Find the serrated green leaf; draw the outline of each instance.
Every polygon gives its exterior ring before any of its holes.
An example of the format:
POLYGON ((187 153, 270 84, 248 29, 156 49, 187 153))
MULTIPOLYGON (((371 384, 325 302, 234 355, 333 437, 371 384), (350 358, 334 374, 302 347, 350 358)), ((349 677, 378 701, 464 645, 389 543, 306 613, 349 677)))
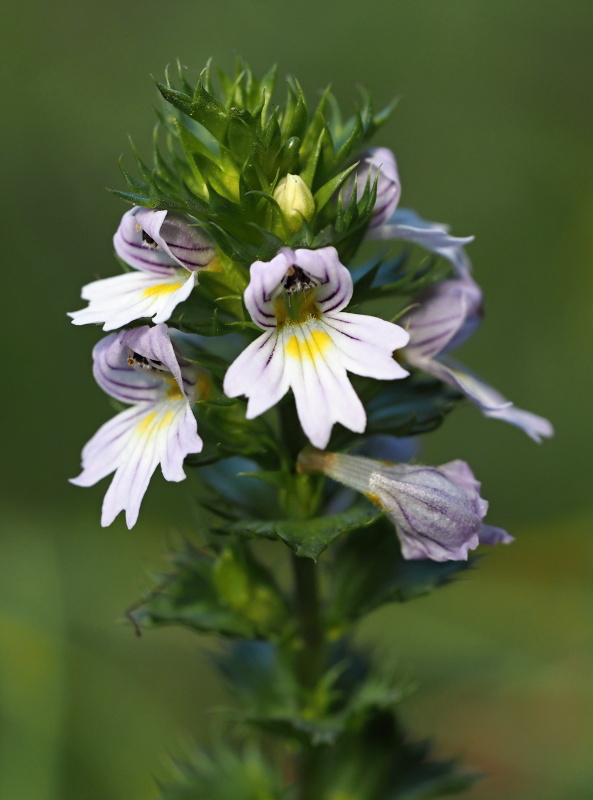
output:
POLYGON ((369 529, 353 533, 346 539, 342 540, 336 550, 330 574, 331 585, 328 615, 337 629, 347 628, 355 620, 386 603, 404 602, 429 593, 438 587, 445 586, 476 564, 475 560, 438 562, 428 560, 407 560, 402 557, 395 529, 389 520, 381 519, 369 529), (365 563, 365 570, 360 569, 360 563, 365 563))
POLYGON ((200 551, 187 542, 183 551, 170 555, 176 570, 162 580, 154 591, 128 612, 128 617, 140 626, 176 624, 202 632, 215 632, 226 636, 253 639, 262 636, 274 637, 282 632, 286 619, 286 606, 272 574, 253 556, 245 545, 228 546, 216 554, 200 551))
POLYGON ((225 533, 237 533, 244 536, 272 539, 280 538, 299 556, 316 560, 323 551, 333 542, 346 532, 369 525, 383 515, 378 509, 366 503, 361 503, 348 511, 324 517, 304 520, 241 520, 226 526, 219 531, 225 533))

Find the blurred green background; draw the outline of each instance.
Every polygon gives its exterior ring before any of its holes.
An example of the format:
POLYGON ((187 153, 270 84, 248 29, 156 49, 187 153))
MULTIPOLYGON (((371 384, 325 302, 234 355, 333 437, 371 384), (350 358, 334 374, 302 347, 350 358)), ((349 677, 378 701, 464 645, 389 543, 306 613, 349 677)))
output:
POLYGON ((90 351, 100 331, 70 326, 64 313, 81 307, 80 285, 115 272, 110 239, 125 208, 103 188, 122 185, 116 162, 130 135, 147 152, 157 95, 150 78, 178 58, 197 71, 210 56, 227 69, 239 53, 260 73, 272 63, 298 76, 309 97, 330 81, 343 104, 355 101, 358 81, 369 88, 379 104, 403 98, 379 142, 395 150, 403 183, 403 202, 429 219, 450 222, 456 235, 476 234, 469 251, 487 298, 487 321, 461 357, 519 405, 553 419, 557 438, 538 447, 519 431, 463 406, 425 444, 424 458, 435 463, 462 457, 472 464, 492 505, 489 519, 518 536, 515 545, 491 552, 477 573, 430 598, 377 612, 361 630, 360 637, 417 679, 421 690, 404 707, 417 735, 436 734, 441 755, 458 755, 492 775, 469 794, 479 800, 589 800, 593 795, 593 692, 591 488, 591 326, 593 218, 593 6, 578 1, 444 0, 285 3, 278 0, 91 2, 26 0, 7 9, 0 35, 3 60, 2 185, 4 242, 2 312, 5 391, 2 473, 3 566, 0 584, 0 797, 4 800, 147 800, 155 796, 154 778, 169 775, 169 756, 182 755, 192 739, 205 740, 222 725, 213 707, 227 702, 209 664, 214 642, 167 629, 136 638, 129 627, 115 624, 125 608, 151 585, 146 569, 165 568, 160 555, 187 526, 188 486, 153 481, 138 527, 128 533, 121 520, 105 531, 97 524, 105 484, 84 491, 66 483, 78 471, 80 447, 112 411, 90 376, 90 351))

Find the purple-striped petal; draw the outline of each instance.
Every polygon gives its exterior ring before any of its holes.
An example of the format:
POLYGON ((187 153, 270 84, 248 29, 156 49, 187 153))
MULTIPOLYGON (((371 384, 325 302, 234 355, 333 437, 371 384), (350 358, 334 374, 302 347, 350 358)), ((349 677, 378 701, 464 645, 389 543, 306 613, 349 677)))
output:
POLYGON ((472 270, 470 262, 462 247, 472 241, 475 237, 454 237, 449 234, 447 226, 440 223, 435 223, 424 220, 412 210, 406 209, 398 209, 386 223, 375 228, 370 229, 367 235, 368 239, 391 240, 404 240, 418 244, 428 250, 437 254, 450 261, 459 277, 466 275, 472 270))
POLYGON ((275 329, 263 334, 246 348, 229 367, 224 378, 223 389, 227 397, 237 397, 241 395, 248 397, 247 418, 252 419, 263 413, 276 404, 285 395, 289 388, 289 380, 284 368, 285 364, 284 350, 279 339, 279 335, 275 329))
POLYGON ((134 207, 124 214, 113 240, 116 253, 124 262, 138 270, 162 276, 170 275, 172 269, 182 267, 190 271, 194 271, 209 265, 215 257, 215 250, 209 237, 198 228, 191 218, 172 212, 134 207))
POLYGON ((135 369, 129 365, 128 359, 130 355, 129 350, 122 342, 128 331, 122 331, 108 335, 100 340, 93 349, 93 374, 100 387, 109 395, 122 402, 129 404, 158 402, 164 392, 164 387, 162 377, 153 371, 135 369))
POLYGON ((190 271, 195 271, 208 266, 216 255, 213 243, 209 236, 198 227, 196 222, 189 217, 179 213, 168 211, 163 218, 160 212, 140 207, 135 217, 138 224, 155 243, 176 262, 190 271))
POLYGON ((418 364, 422 369, 458 389, 488 417, 502 420, 518 427, 537 443, 541 443, 542 439, 551 437, 554 433, 553 427, 547 419, 532 413, 516 407, 500 393, 464 366, 449 358, 444 360, 428 359, 418 364))
POLYGON ((470 276, 459 279, 443 281, 422 292, 412 300, 412 308, 401 321, 410 334, 410 341, 405 355, 412 364, 417 359, 431 358, 454 349, 474 333, 480 323, 483 315, 483 303, 482 292, 470 276))
POLYGON ((477 547, 487 504, 479 495, 479 485, 467 464, 457 461, 437 467, 403 464, 388 465, 365 457, 323 452, 307 448, 299 455, 298 466, 302 472, 321 472, 365 495, 385 511, 394 525, 401 544, 403 557, 407 559, 429 559, 439 561, 468 559, 468 551, 477 547))

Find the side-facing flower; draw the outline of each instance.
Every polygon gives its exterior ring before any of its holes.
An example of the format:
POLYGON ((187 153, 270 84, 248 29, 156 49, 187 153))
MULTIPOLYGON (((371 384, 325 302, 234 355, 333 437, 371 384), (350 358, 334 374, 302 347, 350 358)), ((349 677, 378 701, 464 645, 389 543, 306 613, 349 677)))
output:
POLYGON ((103 323, 103 330, 113 330, 136 319, 152 317, 155 323, 165 322, 179 303, 187 299, 195 284, 198 270, 210 266, 215 257, 215 249, 210 238, 184 215, 168 211, 134 207, 124 214, 113 240, 116 255, 135 270, 109 278, 95 281, 83 287, 82 298, 89 301, 89 307, 69 314, 74 324, 103 323))
POLYGON ((360 200, 368 183, 372 186, 377 179, 377 188, 376 199, 372 217, 369 226, 369 230, 383 225, 391 216, 398 204, 401 192, 401 186, 395 156, 388 148, 380 147, 371 149, 362 154, 360 161, 343 190, 342 196, 345 204, 349 202, 353 192, 355 176, 357 188, 357 200, 360 200))
POLYGON ((365 495, 385 512, 393 523, 400 541, 403 558, 409 559, 430 559, 435 561, 466 560, 469 552, 480 544, 510 543, 513 539, 506 531, 482 524, 489 504, 479 496, 480 485, 465 462, 458 460, 437 467, 403 464, 388 464, 359 456, 322 452, 308 448, 299 455, 298 468, 304 472, 321 472, 365 495))
POLYGON ((367 238, 377 240, 403 240, 417 244, 449 261, 452 265, 457 275, 468 275, 471 269, 471 264, 463 248, 467 244, 473 241, 474 237, 456 237, 449 235, 448 226, 441 223, 429 222, 421 218, 415 211, 408 209, 397 209, 384 224, 368 230, 367 238))
POLYGON ((530 412, 517 408, 502 395, 462 365, 445 355, 460 345, 477 329, 483 315, 483 299, 481 289, 467 274, 457 279, 443 281, 420 293, 412 302, 413 307, 402 320, 410 335, 410 341, 405 353, 407 362, 457 388, 487 416, 503 420, 520 428, 537 442, 553 435, 553 429, 549 421, 530 412))
POLYGON ((300 421, 309 440, 318 447, 326 447, 333 424, 337 422, 356 432, 362 432, 367 424, 365 411, 347 376, 347 371, 363 376, 385 380, 403 378, 408 374, 392 357, 393 351, 407 344, 408 335, 401 327, 375 317, 343 312, 351 298, 353 288, 351 274, 340 262, 334 247, 315 250, 283 248, 270 262, 255 261, 251 267, 251 279, 245 293, 245 303, 253 321, 266 332, 247 347, 232 364, 226 374, 223 387, 229 397, 248 396, 247 419, 253 419, 275 405, 292 388, 300 421))
POLYGON ((156 467, 160 463, 163 475, 168 482, 184 480, 183 461, 187 454, 200 452, 202 447, 191 405, 198 397, 203 373, 179 354, 172 342, 166 324, 153 327, 146 326, 107 335, 93 349, 93 375, 102 389, 117 400, 132 406, 103 425, 85 446, 82 453, 82 473, 70 482, 80 486, 91 486, 114 471, 116 472, 104 498, 101 525, 109 526, 121 510, 125 510, 127 526, 131 528, 136 522, 141 502, 156 467))

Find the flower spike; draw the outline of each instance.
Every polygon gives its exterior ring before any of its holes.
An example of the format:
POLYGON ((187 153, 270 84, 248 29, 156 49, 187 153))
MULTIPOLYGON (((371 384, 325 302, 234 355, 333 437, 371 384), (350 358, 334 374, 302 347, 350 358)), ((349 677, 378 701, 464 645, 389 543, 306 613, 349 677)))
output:
POLYGON ((251 267, 251 281, 245 292, 245 303, 253 321, 266 332, 247 347, 232 364, 226 374, 223 388, 228 397, 248 396, 247 418, 252 419, 275 405, 291 387, 294 394, 300 422, 310 441, 318 447, 326 447, 333 424, 337 422, 356 432, 363 432, 367 423, 365 411, 345 372, 383 380, 403 379, 408 373, 392 357, 392 352, 408 343, 408 335, 401 327, 375 317, 343 312, 351 298, 353 286, 350 273, 340 262, 335 247, 316 250, 283 248, 270 262, 256 261, 251 267))
POLYGON ((90 486, 115 471, 114 477, 104 498, 101 525, 109 526, 121 510, 125 510, 128 529, 136 523, 141 502, 153 473, 160 462, 165 480, 178 482, 184 479, 183 460, 187 454, 200 452, 203 446, 190 405, 198 398, 200 371, 178 354, 172 342, 166 324, 147 326, 111 334, 100 341, 93 350, 93 374, 100 387, 112 397, 132 406, 103 425, 85 446, 82 453, 82 473, 70 482, 80 486, 90 486))
POLYGON ((188 298, 195 284, 198 270, 208 267, 215 258, 215 249, 210 239, 185 216, 172 212, 135 207, 125 213, 114 237, 114 247, 119 258, 135 270, 83 286, 82 297, 90 302, 87 308, 69 314, 74 324, 103 323, 103 330, 113 330, 139 318, 150 317, 158 324, 168 320, 176 306, 188 298))

